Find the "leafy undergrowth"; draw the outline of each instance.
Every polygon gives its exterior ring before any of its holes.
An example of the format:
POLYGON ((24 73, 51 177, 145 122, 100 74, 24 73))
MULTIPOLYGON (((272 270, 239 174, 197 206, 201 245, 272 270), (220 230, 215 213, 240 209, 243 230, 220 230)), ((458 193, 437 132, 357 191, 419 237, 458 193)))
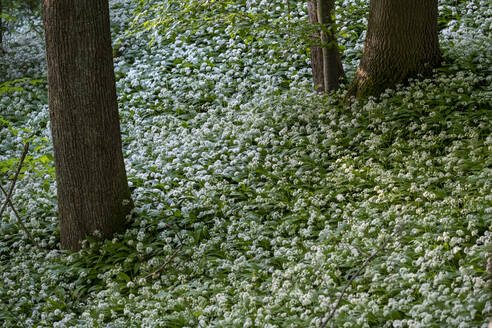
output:
MULTIPOLYGON (((211 2, 208 6, 188 8, 178 1, 161 1, 141 7, 122 1, 111 1, 115 60, 125 158, 135 207, 129 220, 132 228, 104 244, 88 240, 83 251, 73 254, 58 251, 59 234, 56 216, 56 190, 49 133, 47 94, 41 40, 25 32, 7 40, 6 53, 0 59, 2 72, 0 108, 0 183, 7 188, 26 140, 33 143, 12 199, 32 234, 45 251, 39 252, 24 234, 10 208, 0 222, 0 321, 3 327, 317 327, 330 312, 348 281, 375 251, 378 255, 353 279, 333 319, 336 327, 486 327, 491 307, 487 287, 486 262, 492 214, 491 175, 492 171, 491 8, 489 1, 440 1, 440 36, 445 62, 433 79, 415 81, 367 102, 343 106, 340 94, 327 97, 312 94, 307 46, 294 34, 280 33, 282 26, 297 26, 302 32, 306 14, 302 2, 286 10, 284 1, 211 2), (143 278, 161 267, 178 250, 176 257, 153 277, 143 278), (140 14, 132 30, 131 9, 140 14)), ((340 35, 347 72, 353 75, 363 43, 367 1, 345 1, 339 15, 342 24, 340 35)))

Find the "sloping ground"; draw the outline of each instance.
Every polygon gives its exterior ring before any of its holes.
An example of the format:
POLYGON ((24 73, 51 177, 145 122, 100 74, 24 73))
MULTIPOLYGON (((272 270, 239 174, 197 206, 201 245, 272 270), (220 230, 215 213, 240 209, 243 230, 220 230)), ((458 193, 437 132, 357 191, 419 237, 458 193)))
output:
MULTIPOLYGON (((283 1, 249 1, 223 8, 216 4, 201 10, 176 12, 176 2, 160 1, 165 8, 154 8, 149 14, 161 13, 154 29, 126 34, 133 6, 125 1, 112 1, 117 79, 127 169, 136 205, 128 233, 104 244, 90 242, 82 252, 63 257, 57 249, 56 195, 49 132, 46 84, 41 63, 27 72, 16 68, 28 50, 27 63, 42 57, 38 39, 19 41, 0 62, 8 80, 29 77, 7 86, 23 88, 22 92, 7 88, 0 101, 0 182, 6 187, 27 139, 34 143, 13 199, 37 241, 47 250, 39 253, 22 231, 11 211, 0 222, 0 322, 7 327, 77 327, 317 327, 332 309, 349 280, 375 251, 378 255, 353 279, 334 317, 335 327, 486 327, 491 308, 485 270, 492 214, 491 171, 492 167, 491 6, 486 0, 465 2, 440 1, 441 42, 446 63, 433 78, 388 92, 379 99, 343 108, 339 96, 323 97, 310 92, 310 75, 306 47, 297 36, 280 32, 287 20, 283 1), (164 269, 148 279, 142 278, 160 267, 180 250, 164 269), (250 18, 233 22, 231 12, 250 18), (265 22, 262 13, 275 18, 265 22)), ((347 71, 353 75, 363 40, 366 2, 346 1, 340 19, 347 71)), ((298 25, 306 18, 302 4, 289 8, 289 24, 298 25)))

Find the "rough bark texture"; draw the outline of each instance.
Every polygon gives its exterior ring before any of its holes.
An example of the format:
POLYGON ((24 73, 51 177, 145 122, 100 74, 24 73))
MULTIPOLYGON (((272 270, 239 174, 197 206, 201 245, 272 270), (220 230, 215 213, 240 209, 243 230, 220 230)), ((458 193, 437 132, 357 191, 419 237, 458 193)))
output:
POLYGON ((96 230, 100 231, 106 239, 123 228, 124 219, 132 206, 122 154, 119 121, 112 55, 108 1, 94 0, 44 0, 44 18, 48 74, 51 129, 54 147, 57 188, 62 248, 76 250, 80 248, 80 242, 96 230))
MULTIPOLYGON (((317 91, 324 92, 323 62, 323 58, 322 51, 321 47, 316 45, 312 45, 310 49, 311 61, 312 72, 314 89, 317 91)), ((313 24, 318 24, 317 11, 317 0, 310 0, 308 3, 308 12, 309 22, 313 24)), ((318 32, 313 35, 313 43, 320 43, 320 37, 318 32)))
POLYGON ((334 23, 332 17, 335 7, 334 0, 310 0, 308 3, 308 15, 310 24, 311 23, 324 25, 324 29, 319 33, 315 33, 313 42, 323 46, 313 45, 311 48, 311 61, 313 76, 313 82, 315 90, 322 92, 337 90, 341 82, 345 77, 336 38, 336 34, 333 27, 334 23))
POLYGON ((441 60, 441 53, 439 49, 437 24, 438 0, 371 0, 368 24, 368 29, 363 52, 357 74, 348 96, 365 97, 378 95, 388 88, 394 88, 398 83, 403 83, 409 78, 416 77, 420 74, 429 75, 435 67, 439 65, 441 60))

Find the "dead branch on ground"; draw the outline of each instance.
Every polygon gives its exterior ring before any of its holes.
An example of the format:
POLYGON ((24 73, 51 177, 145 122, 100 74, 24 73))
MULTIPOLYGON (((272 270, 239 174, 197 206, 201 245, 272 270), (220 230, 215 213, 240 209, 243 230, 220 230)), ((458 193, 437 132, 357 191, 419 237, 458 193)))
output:
MULTIPOLYGON (((323 321, 319 328, 325 328, 329 321, 334 317, 335 313, 339 306, 348 288, 355 279, 362 271, 379 253, 385 249, 388 243, 392 240, 394 236, 402 230, 407 224, 406 222, 396 229, 387 239, 380 248, 379 248, 369 257, 365 261, 355 274, 351 276, 351 277, 345 286, 336 303, 328 317, 323 321)), ((334 327, 333 324, 332 322, 332 327, 334 327)))
POLYGON ((146 280, 146 279, 155 275, 163 270, 177 255, 182 249, 183 247, 183 241, 178 232, 168 225, 166 223, 166 226, 174 230, 178 239, 179 239, 180 245, 178 249, 171 255, 163 265, 153 272, 152 272, 142 278, 146 280))

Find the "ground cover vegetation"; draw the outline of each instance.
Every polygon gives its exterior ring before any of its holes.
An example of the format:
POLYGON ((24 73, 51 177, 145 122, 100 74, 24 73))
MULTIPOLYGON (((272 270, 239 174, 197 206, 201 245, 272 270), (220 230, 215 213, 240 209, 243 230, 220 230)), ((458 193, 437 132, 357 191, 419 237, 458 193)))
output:
MULTIPOLYGON (((192 2, 111 0, 115 65, 125 161, 135 207, 128 219, 129 230, 107 242, 88 241, 79 253, 60 252, 52 148, 50 141, 43 39, 23 24, 13 25, 3 36, 4 53, 0 58, 0 184, 7 188, 13 178, 26 142, 32 143, 11 200, 41 251, 35 247, 10 207, 0 219, 0 321, 3 327, 319 327, 350 282, 331 323, 338 327, 486 327, 491 308, 487 285, 486 267, 492 212, 491 179, 492 121, 491 28, 492 6, 485 0, 439 2, 439 33, 444 62, 432 78, 414 81, 370 99, 345 105, 342 93, 321 96, 312 91, 306 2, 260 0, 192 2), (376 251, 377 255, 356 275, 361 266, 376 251)), ((337 1, 337 18, 344 68, 349 81, 354 77, 364 40, 368 2, 359 0, 337 1)))

